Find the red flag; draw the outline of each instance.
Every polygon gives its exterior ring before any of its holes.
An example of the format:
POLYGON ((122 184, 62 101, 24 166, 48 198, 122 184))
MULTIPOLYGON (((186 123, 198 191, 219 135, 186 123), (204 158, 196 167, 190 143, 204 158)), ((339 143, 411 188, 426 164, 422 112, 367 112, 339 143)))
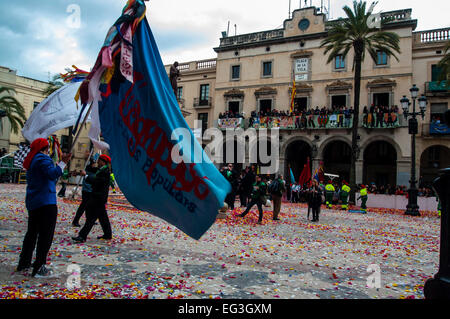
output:
POLYGON ((304 166, 304 168, 300 176, 299 180, 299 184, 302 186, 307 183, 310 182, 311 178, 311 175, 310 160, 308 156, 307 162, 304 166))

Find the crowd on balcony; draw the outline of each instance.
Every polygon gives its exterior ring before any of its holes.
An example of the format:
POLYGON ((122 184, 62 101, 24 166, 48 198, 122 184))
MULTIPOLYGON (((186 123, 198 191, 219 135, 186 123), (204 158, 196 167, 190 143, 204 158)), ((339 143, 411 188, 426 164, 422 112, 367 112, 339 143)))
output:
POLYGON ((223 113, 219 113, 219 119, 229 119, 244 118, 244 114, 239 113, 237 112, 227 111, 223 113))
POLYGON ((351 126, 351 122, 354 112, 353 107, 335 106, 329 108, 316 106, 315 109, 304 110, 294 109, 294 112, 271 110, 266 112, 262 111, 258 112, 252 111, 249 125, 252 126, 256 119, 266 117, 272 118, 281 117, 294 117, 293 125, 294 125, 296 129, 317 128, 326 128, 331 125, 335 127, 348 128, 351 126))
POLYGON ((386 106, 378 106, 372 105, 369 109, 366 105, 363 110, 363 126, 369 128, 375 128, 394 127, 399 125, 398 114, 399 110, 397 106, 390 107, 386 106))

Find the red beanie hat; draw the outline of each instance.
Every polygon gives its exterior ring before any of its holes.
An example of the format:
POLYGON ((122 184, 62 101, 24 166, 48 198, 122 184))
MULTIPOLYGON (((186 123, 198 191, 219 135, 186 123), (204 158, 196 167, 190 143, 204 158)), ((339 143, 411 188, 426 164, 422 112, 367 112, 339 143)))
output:
POLYGON ((98 158, 106 162, 107 163, 111 163, 111 158, 109 156, 105 155, 102 155, 98 158))
POLYGON ((30 147, 30 151, 24 161, 23 166, 24 169, 28 170, 35 155, 39 152, 44 148, 49 146, 49 143, 47 139, 41 138, 39 138, 34 141, 33 142, 30 147))

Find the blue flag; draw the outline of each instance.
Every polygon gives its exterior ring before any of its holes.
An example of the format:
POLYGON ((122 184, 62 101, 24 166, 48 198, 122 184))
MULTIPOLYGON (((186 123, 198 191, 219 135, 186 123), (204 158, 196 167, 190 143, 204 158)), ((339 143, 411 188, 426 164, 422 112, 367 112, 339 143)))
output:
POLYGON ((139 210, 146 211, 163 219, 197 240, 209 229, 214 222, 227 194, 232 190, 230 185, 205 154, 183 117, 163 64, 153 35, 146 19, 139 24, 133 38, 133 83, 123 78, 119 81, 114 79, 107 85, 102 85, 102 100, 99 104, 100 123, 103 137, 109 145, 113 169, 117 183, 129 202, 139 210), (173 141, 173 134, 181 129, 185 134, 176 134, 173 141))
POLYGON ((290 174, 291 184, 294 184, 296 182, 295 179, 292 169, 290 167, 290 174))

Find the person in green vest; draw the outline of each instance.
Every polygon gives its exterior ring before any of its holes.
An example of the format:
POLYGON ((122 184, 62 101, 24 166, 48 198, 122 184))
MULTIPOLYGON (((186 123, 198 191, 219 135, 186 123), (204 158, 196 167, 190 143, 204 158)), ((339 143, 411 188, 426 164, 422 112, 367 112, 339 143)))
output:
POLYGON ((332 208, 333 198, 335 190, 335 188, 332 183, 330 179, 326 184, 325 189, 325 194, 326 204, 327 208, 331 209, 332 208))
POLYGON ((67 188, 66 186, 68 182, 70 175, 68 170, 67 167, 66 167, 63 172, 63 174, 61 177, 61 183, 62 187, 58 193, 58 195, 57 196, 62 198, 65 197, 66 188, 67 188))
POLYGON ((110 185, 112 189, 113 193, 116 193, 116 184, 115 177, 113 172, 111 172, 110 177, 110 185))
POLYGON ((256 177, 256 181, 253 185, 253 189, 251 195, 251 199, 246 209, 242 214, 238 215, 240 217, 245 217, 249 212, 254 205, 257 205, 259 213, 259 215, 258 224, 262 224, 263 216, 263 207, 262 207, 266 202, 267 184, 263 181, 259 175, 256 177))
POLYGON ((361 205, 361 210, 365 212, 367 212, 367 206, 366 206, 368 198, 368 193, 367 189, 365 185, 361 185, 360 192, 360 198, 362 202, 361 205))
POLYGON ((441 206, 441 202, 437 196, 438 206, 438 213, 440 218, 441 216, 441 208, 442 210, 441 206))
POLYGON ((348 202, 349 194, 351 189, 346 181, 343 181, 343 185, 342 185, 340 194, 340 198, 342 202, 342 207, 341 205, 342 210, 347 210, 349 209, 348 202))

